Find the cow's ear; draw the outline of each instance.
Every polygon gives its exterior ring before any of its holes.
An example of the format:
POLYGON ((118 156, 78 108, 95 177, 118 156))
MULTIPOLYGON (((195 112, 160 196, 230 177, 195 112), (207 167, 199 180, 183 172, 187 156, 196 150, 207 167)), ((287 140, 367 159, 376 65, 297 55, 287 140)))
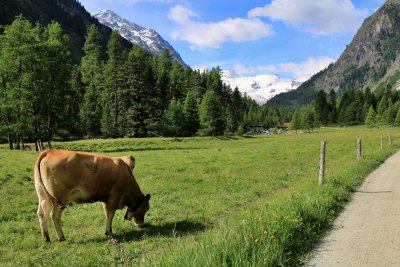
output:
POLYGON ((149 195, 151 194, 146 194, 145 198, 144 199, 145 201, 149 201, 151 196, 149 195))

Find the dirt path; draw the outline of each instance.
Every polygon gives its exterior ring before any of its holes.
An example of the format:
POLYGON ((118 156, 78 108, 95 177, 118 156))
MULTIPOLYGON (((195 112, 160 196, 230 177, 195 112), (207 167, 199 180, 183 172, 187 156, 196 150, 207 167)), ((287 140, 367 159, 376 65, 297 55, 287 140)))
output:
POLYGON ((306 266, 321 266, 325 267, 334 266, 400 266, 400 151, 391 157, 368 177, 360 188, 354 193, 353 198, 344 211, 335 222, 333 229, 321 242, 316 249, 313 256, 306 266))

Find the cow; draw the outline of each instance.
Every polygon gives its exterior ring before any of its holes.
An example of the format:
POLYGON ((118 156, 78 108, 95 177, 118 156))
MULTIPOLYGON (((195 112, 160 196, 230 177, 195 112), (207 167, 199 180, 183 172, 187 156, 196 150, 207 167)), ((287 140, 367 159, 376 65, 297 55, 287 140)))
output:
POLYGON ((116 210, 128 207, 124 218, 132 221, 132 217, 138 227, 144 226, 144 216, 151 206, 149 205, 150 195, 144 195, 134 177, 132 172, 136 163, 132 156, 114 157, 110 157, 93 153, 78 152, 62 150, 47 150, 40 153, 36 160, 34 168, 34 173, 35 187, 39 201, 37 213, 41 230, 42 236, 45 241, 50 242, 48 230, 48 219, 51 213, 59 241, 66 241, 61 226, 61 215, 67 203, 74 202, 78 204, 85 203, 101 202, 107 220, 106 227, 106 236, 112 236, 112 221, 116 210))

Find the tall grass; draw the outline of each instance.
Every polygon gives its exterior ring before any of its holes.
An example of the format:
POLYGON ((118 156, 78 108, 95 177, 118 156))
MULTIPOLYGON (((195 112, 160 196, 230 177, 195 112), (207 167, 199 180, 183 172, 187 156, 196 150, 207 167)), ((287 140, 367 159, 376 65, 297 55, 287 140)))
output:
MULTIPOLYGON (((276 135, 252 138, 185 138, 181 139, 165 138, 102 140, 91 140, 54 144, 60 148, 99 152, 115 156, 131 154, 136 158, 135 176, 144 192, 152 194, 151 208, 146 219, 147 227, 138 229, 123 221, 123 211, 117 211, 113 227, 118 244, 109 244, 104 236, 105 220, 99 204, 69 205, 63 215, 63 228, 68 242, 46 244, 42 242, 36 215, 37 200, 32 179, 33 163, 37 153, 22 151, 10 151, 0 146, 0 257, 4 266, 27 265, 32 266, 55 265, 85 266, 89 265, 202 266, 292 266, 300 263, 313 244, 329 226, 335 216, 348 199, 354 189, 366 175, 397 149, 397 145, 380 150, 380 134, 388 134, 388 129, 372 130, 362 128, 325 129, 313 134, 276 135), (326 185, 319 187, 318 184, 319 140, 327 141, 326 185), (356 159, 356 138, 363 139, 363 158, 359 163, 356 159)), ((55 239, 54 227, 50 223, 50 237, 55 239)), ((392 128, 395 143, 400 134, 392 128)))
POLYGON ((183 245, 176 249, 165 252, 161 258, 152 262, 158 266, 297 266, 303 264, 306 255, 313 247, 315 243, 328 228, 338 213, 349 199, 354 189, 362 182, 366 175, 378 166, 390 155, 393 150, 387 150, 377 155, 369 157, 361 163, 344 170, 340 171, 323 186, 310 185, 298 191, 287 193, 272 200, 265 200, 226 221, 217 231, 211 231, 201 236, 193 246, 189 247, 183 245))

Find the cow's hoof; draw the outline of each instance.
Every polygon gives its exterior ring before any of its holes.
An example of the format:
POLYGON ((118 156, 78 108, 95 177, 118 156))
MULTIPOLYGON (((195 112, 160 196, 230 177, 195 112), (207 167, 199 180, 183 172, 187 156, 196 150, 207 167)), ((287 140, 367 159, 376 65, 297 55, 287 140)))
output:
POLYGON ((59 238, 58 241, 61 242, 62 242, 66 241, 65 237, 61 237, 63 238, 59 238))

